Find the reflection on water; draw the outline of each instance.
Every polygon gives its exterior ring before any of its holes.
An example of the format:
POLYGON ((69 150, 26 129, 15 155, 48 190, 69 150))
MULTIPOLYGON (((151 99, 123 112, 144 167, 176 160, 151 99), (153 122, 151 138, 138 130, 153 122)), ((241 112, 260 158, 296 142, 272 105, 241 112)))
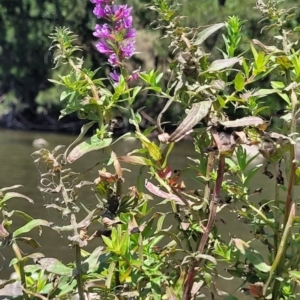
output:
MULTIPOLYGON (((43 205, 54 202, 55 197, 42 195, 37 188, 39 181, 39 173, 30 154, 35 150, 32 145, 33 140, 42 137, 49 142, 48 149, 52 149, 58 145, 69 145, 76 137, 54 134, 5 131, 0 131, 0 138, 1 142, 0 151, 0 164, 1 168, 0 177, 0 188, 17 184, 24 185, 17 191, 26 195, 34 200, 35 204, 33 205, 22 199, 15 199, 8 203, 10 209, 23 210, 35 218, 45 219, 60 225, 66 224, 67 221, 62 219, 60 215, 53 209, 45 209, 43 205)), ((58 234, 44 227, 41 237, 36 229, 35 236, 43 247, 35 252, 42 252, 47 256, 59 258, 68 261, 75 258, 73 252, 68 247, 66 240, 59 237, 58 234)), ((252 237, 249 226, 235 220, 235 216, 225 207, 220 218, 225 221, 221 228, 221 234, 224 239, 229 239, 230 235, 234 233, 236 237, 241 237, 245 240, 252 237)), ((186 141, 177 144, 173 153, 170 158, 170 164, 173 169, 181 169, 187 166, 187 156, 196 157, 191 142, 186 141)), ((258 201, 262 199, 272 199, 274 194, 274 182, 264 177, 261 173, 253 179, 251 189, 263 188, 262 194, 253 197, 253 201, 258 201)), ((74 165, 74 171, 88 169, 106 157, 105 152, 104 151, 93 152, 78 160, 74 165)), ((114 148, 118 155, 124 155, 138 146, 138 142, 133 139, 128 139, 127 141, 118 143, 114 148)), ((139 167, 130 167, 131 172, 125 172, 126 185, 131 186, 136 184, 135 180, 139 171, 139 167)), ((92 208, 95 202, 91 192, 87 198, 84 193, 80 199, 88 208, 92 208)), ((233 285, 228 281, 219 282, 222 287, 229 291, 237 287, 237 282, 233 285)), ((196 183, 188 178, 184 179, 188 189, 196 188, 196 183)), ((12 257, 12 252, 9 250, 2 252, 6 258, 6 264, 12 257)), ((12 271, 5 271, 0 273, 0 279, 7 278, 12 271)), ((97 177, 97 169, 94 169, 89 176, 90 181, 97 177)), ((20 219, 16 219, 14 225, 15 229, 25 223, 20 219)), ((99 244, 101 240, 95 240, 90 243, 91 249, 99 244)), ((33 251, 25 245, 21 247, 25 254, 33 251)), ((253 163, 259 163, 263 160, 259 156, 253 163)), ((256 243, 260 250, 265 251, 263 245, 256 243)), ((240 294, 237 294, 239 299, 248 299, 240 294)), ((254 153, 256 148, 248 148, 247 150, 254 153)), ((220 273, 226 277, 230 276, 221 270, 220 273)))

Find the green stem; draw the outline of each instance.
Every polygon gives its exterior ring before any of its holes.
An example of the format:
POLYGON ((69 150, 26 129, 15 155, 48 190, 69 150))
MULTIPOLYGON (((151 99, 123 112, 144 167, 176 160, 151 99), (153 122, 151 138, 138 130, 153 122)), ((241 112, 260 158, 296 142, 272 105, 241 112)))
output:
POLYGON ((79 299, 81 300, 85 300, 84 293, 83 283, 82 276, 81 258, 81 249, 79 245, 75 245, 76 255, 76 259, 77 277, 77 281, 78 291, 79 299))
MULTIPOLYGON (((291 144, 290 147, 290 158, 289 163, 290 161, 289 172, 289 177, 287 193, 286 204, 285 212, 284 225, 287 222, 290 212, 293 199, 293 190, 295 178, 296 165, 295 158, 295 145, 291 144)), ((291 110, 291 122, 290 133, 293 134, 296 132, 296 128, 297 124, 296 115, 297 105, 298 103, 296 95, 293 89, 292 88, 290 95, 292 109, 291 110)), ((293 81, 291 79, 291 75, 288 71, 286 74, 286 78, 287 84, 289 84, 293 81)), ((283 33, 286 38, 285 32, 283 32, 283 33)))
MULTIPOLYGON (((275 225, 274 236, 274 255, 273 260, 278 250, 278 244, 280 239, 279 226, 279 220, 278 220, 280 216, 278 213, 279 211, 279 186, 277 182, 277 180, 275 177, 275 196, 274 203, 275 207, 274 212, 275 225)), ((277 169, 275 164, 274 163, 275 170, 275 174, 277 174, 277 169)))
POLYGON ((17 259, 18 259, 18 263, 21 280, 21 284, 23 288, 22 291, 23 295, 23 299, 25 300, 29 300, 28 294, 27 294, 25 290, 27 289, 25 272, 24 269, 24 263, 22 255, 20 250, 16 242, 14 241, 13 240, 12 247, 14 252, 17 259))
MULTIPOLYGON (((281 239, 276 256, 270 270, 269 276, 267 281, 263 288, 263 294, 266 295, 267 290, 272 280, 273 275, 277 268, 278 267, 279 267, 279 271, 281 270, 280 266, 282 265, 282 261, 284 261, 283 259, 286 252, 287 245, 287 241, 291 227, 292 227, 295 216, 295 203, 293 203, 291 207, 290 213, 281 239)), ((280 281, 276 280, 273 288, 273 292, 272 299, 276 300, 279 292, 280 281)))

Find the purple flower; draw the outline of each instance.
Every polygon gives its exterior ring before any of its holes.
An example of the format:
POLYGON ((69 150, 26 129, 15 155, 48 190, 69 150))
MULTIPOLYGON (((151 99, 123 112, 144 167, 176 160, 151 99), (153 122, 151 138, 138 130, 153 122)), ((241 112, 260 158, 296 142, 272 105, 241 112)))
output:
POLYGON ((120 77, 120 73, 119 75, 116 70, 112 70, 114 71, 110 73, 110 77, 116 82, 119 82, 120 77))
POLYGON ((132 16, 128 16, 130 17, 127 17, 123 19, 118 20, 116 23, 115 29, 118 31, 125 30, 123 29, 128 29, 132 27, 132 16))
POLYGON ((115 53, 112 53, 109 57, 108 62, 114 67, 118 66, 120 63, 118 57, 115 53))
POLYGON ((128 80, 129 81, 133 81, 138 79, 139 78, 140 68, 138 69, 133 71, 131 75, 129 75, 128 80))
POLYGON ((93 35, 100 38, 109 38, 113 39, 113 38, 112 34, 111 29, 108 24, 105 24, 101 25, 97 24, 95 27, 95 32, 93 32, 93 35))
POLYGON ((132 28, 129 28, 127 32, 124 36, 124 39, 135 38, 136 36, 136 30, 132 28))
POLYGON ((134 41, 129 41, 125 44, 120 46, 121 57, 126 58, 130 58, 134 53, 135 49, 134 45, 134 41))
POLYGON ((114 14, 114 19, 115 21, 126 18, 131 17, 131 12, 132 8, 131 7, 127 7, 127 5, 118 5, 120 6, 115 5, 113 6, 114 14))
POLYGON ((109 55, 113 53, 113 50, 109 48, 106 42, 103 39, 101 40, 100 41, 96 43, 96 47, 97 49, 100 53, 109 55))
POLYGON ((101 18, 105 17, 106 15, 103 8, 100 4, 97 4, 94 9, 93 12, 96 17, 101 18))

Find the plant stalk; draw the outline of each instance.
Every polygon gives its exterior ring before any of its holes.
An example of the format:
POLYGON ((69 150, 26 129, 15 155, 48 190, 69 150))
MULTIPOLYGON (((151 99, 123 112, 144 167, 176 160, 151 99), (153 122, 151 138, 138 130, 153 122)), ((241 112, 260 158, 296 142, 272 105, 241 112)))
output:
POLYGON ((84 293, 83 283, 82 276, 81 259, 81 249, 79 245, 75 245, 76 255, 76 259, 77 277, 77 282, 78 290, 79 300, 85 300, 84 293))
MULTIPOLYGON (((274 214, 275 223, 274 238, 274 254, 273 259, 275 259, 275 256, 278 250, 278 244, 280 239, 279 228, 279 219, 280 215, 278 214, 279 204, 279 183, 278 185, 277 180, 275 177, 275 196, 274 203, 275 207, 274 214)), ((277 172, 277 168, 275 164, 275 175, 277 172)))
POLYGON ((20 250, 16 242, 14 241, 13 240, 12 247, 14 252, 18 260, 19 269, 21 281, 23 298, 25 300, 29 300, 28 294, 26 292, 27 286, 26 282, 26 278, 24 270, 24 263, 22 255, 20 250))
MULTIPOLYGON (((225 169, 225 155, 220 154, 218 166, 217 177, 213 193, 213 198, 210 203, 210 211, 206 227, 202 236, 197 253, 201 254, 203 253, 209 237, 209 235, 214 225, 216 217, 217 207, 220 199, 220 195, 225 169)), ((187 276, 186 280, 184 285, 183 300, 191 300, 191 292, 196 274, 196 267, 200 264, 201 260, 197 261, 194 261, 190 267, 187 276)))
MULTIPOLYGON (((276 256, 270 270, 269 276, 267 281, 263 288, 263 294, 266 295, 267 290, 270 283, 272 279, 274 272, 277 268, 281 269, 280 266, 286 252, 287 245, 288 243, 288 239, 289 233, 294 221, 296 208, 295 207, 295 203, 293 203, 291 207, 290 213, 284 230, 276 256)), ((279 287, 280 283, 278 280, 276 280, 273 288, 273 292, 272 299, 275 300, 277 299, 277 295, 279 291, 279 287)))

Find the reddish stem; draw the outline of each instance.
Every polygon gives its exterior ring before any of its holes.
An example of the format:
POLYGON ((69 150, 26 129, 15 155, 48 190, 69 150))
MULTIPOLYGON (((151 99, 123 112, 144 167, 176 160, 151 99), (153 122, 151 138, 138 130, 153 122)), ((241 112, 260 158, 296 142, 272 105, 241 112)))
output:
MULTIPOLYGON (((213 193, 213 198, 210 203, 210 211, 206 227, 202 236, 197 253, 201 255, 204 251, 211 231, 215 223, 217 207, 220 199, 220 193, 224 175, 225 167, 225 156, 221 154, 219 158, 217 177, 213 193)), ((197 261, 194 261, 190 267, 187 276, 184 286, 183 300, 187 300, 191 299, 191 292, 196 274, 196 267, 200 264, 201 260, 197 261)))

